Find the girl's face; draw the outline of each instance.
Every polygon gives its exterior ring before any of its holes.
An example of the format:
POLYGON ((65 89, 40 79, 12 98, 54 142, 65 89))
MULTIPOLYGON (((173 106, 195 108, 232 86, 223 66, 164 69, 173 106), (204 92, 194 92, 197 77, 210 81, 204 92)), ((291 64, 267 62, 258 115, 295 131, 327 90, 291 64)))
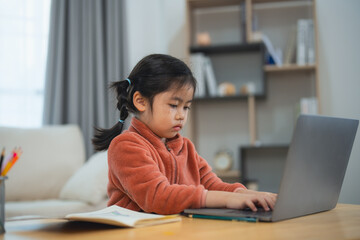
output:
POLYGON ((144 111, 140 113, 139 117, 141 121, 145 123, 156 135, 161 138, 170 138, 175 137, 177 133, 181 130, 186 123, 192 100, 193 100, 194 90, 191 85, 186 85, 178 89, 176 88, 158 94, 153 98, 152 110, 149 102, 147 102, 146 107, 144 111))

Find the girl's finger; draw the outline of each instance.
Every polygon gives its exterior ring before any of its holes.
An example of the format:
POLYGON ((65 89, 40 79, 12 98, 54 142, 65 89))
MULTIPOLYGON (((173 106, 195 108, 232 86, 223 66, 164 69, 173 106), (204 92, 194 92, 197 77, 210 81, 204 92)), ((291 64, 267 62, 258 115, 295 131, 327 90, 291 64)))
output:
POLYGON ((265 200, 269 207, 273 210, 275 205, 275 201, 269 196, 265 198, 265 200))
POLYGON ((252 211, 256 212, 257 210, 257 209, 254 203, 252 202, 254 201, 248 200, 244 203, 248 206, 246 207, 249 207, 252 211))
POLYGON ((259 205, 264 208, 265 211, 269 211, 269 209, 270 211, 269 206, 267 202, 264 197, 260 196, 257 197, 258 205, 259 205))

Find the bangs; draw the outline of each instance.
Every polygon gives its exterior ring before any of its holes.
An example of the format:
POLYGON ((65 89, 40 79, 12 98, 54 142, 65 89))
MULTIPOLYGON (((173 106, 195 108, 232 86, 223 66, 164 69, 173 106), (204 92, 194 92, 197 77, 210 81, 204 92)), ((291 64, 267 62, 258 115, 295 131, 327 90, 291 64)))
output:
POLYGON ((177 90, 182 88, 188 86, 193 88, 195 94, 196 88, 197 83, 195 78, 191 75, 184 75, 182 76, 178 76, 174 77, 171 79, 172 83, 169 88, 168 90, 173 89, 177 90))

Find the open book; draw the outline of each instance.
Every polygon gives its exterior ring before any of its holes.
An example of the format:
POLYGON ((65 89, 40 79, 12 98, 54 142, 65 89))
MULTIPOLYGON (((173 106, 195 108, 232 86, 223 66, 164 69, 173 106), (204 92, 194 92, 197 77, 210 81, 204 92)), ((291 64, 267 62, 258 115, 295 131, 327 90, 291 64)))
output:
POLYGON ((148 226, 166 223, 181 221, 181 217, 178 215, 163 215, 144 213, 130 210, 114 205, 104 209, 96 211, 83 213, 79 213, 69 214, 65 216, 66 219, 75 221, 79 221, 92 222, 112 225, 124 227, 139 227, 148 226))

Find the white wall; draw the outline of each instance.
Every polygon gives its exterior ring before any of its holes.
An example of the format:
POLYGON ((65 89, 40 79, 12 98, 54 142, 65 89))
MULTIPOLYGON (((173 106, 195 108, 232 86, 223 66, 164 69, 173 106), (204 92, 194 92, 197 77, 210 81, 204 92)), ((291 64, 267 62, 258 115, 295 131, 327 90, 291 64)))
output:
MULTIPOLYGON (((359 43, 360 35, 360 1, 356 0, 339 1, 337 0, 317 0, 318 36, 320 95, 322 106, 322 113, 326 115, 349 118, 360 119, 360 47, 359 43)), ((358 130, 340 197, 339 202, 360 204, 360 131, 358 130)))
POLYGON ((184 58, 186 55, 186 44, 185 42, 187 38, 185 27, 186 19, 186 2, 182 0, 126 0, 126 19, 127 25, 126 29, 127 35, 126 41, 128 46, 127 50, 128 58, 128 70, 127 75, 140 59, 149 54, 156 53, 170 54, 179 58, 184 58))

